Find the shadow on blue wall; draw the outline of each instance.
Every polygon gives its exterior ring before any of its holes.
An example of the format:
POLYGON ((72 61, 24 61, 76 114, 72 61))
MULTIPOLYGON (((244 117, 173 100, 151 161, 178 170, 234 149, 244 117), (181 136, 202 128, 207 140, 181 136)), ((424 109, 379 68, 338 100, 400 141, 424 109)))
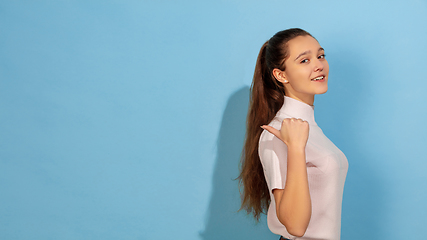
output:
POLYGON ((249 87, 244 87, 234 93, 229 99, 225 110, 223 116, 218 138, 217 147, 217 157, 213 177, 213 185, 211 198, 206 221, 205 230, 200 234, 203 240, 243 239, 248 240, 271 239, 277 239, 275 235, 270 232, 267 227, 265 218, 261 219, 260 223, 256 224, 254 220, 243 211, 237 212, 240 206, 240 198, 238 188, 238 183, 236 179, 239 173, 238 167, 243 146, 245 131, 245 125, 249 99, 249 87))

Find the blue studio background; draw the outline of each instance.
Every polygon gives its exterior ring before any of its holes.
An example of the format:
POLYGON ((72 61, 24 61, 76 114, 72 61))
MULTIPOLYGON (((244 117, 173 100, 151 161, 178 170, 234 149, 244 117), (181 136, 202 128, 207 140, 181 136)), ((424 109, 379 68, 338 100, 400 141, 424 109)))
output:
POLYGON ((427 195, 425 173, 427 165, 424 153, 427 131, 424 123, 427 113, 425 105, 427 38, 427 0, 395 1, 135 1, 2 1, 0 5, 0 239, 182 239, 191 240, 254 239, 278 239, 267 229, 265 216, 258 225, 243 212, 237 212, 240 203, 237 182, 239 158, 243 143, 250 85, 256 58, 261 45, 277 31, 292 27, 300 27, 312 33, 325 49, 330 66, 329 92, 316 98, 316 120, 330 139, 347 155, 350 166, 345 187, 342 220, 342 239, 424 239, 427 208, 425 202, 427 195))

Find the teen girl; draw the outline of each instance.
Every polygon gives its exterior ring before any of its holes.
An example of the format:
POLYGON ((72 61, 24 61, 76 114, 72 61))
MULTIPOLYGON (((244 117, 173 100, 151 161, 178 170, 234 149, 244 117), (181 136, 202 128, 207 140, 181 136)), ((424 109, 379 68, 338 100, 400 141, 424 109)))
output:
POLYGON ((283 239, 314 240, 340 240, 342 194, 348 166, 346 157, 323 133, 315 121, 313 102, 316 94, 324 94, 327 90, 329 67, 324 50, 315 38, 302 29, 295 28, 278 32, 262 46, 257 61, 251 91, 250 107, 247 119, 247 131, 239 179, 243 187, 242 208, 253 214, 257 221, 263 212, 268 209, 267 218, 269 229, 283 239))

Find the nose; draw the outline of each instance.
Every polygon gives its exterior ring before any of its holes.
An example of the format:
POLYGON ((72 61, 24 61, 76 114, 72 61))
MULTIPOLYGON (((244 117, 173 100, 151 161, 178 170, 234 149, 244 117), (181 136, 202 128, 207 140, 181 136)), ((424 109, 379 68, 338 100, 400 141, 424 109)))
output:
POLYGON ((314 71, 319 72, 323 70, 324 68, 324 64, 320 59, 316 59, 318 60, 315 62, 315 67, 314 71))

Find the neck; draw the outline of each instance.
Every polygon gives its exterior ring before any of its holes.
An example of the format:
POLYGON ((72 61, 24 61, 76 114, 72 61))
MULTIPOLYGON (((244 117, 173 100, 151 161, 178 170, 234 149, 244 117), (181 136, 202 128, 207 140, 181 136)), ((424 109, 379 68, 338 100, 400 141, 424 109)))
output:
POLYGON ((314 106, 311 106, 297 99, 292 98, 287 96, 285 96, 284 103, 282 107, 278 112, 276 116, 280 119, 292 117, 293 118, 301 118, 301 119, 306 121, 311 125, 317 125, 314 118, 314 106))
POLYGON ((314 96, 316 95, 303 95, 299 96, 295 94, 287 92, 286 94, 285 92, 285 96, 292 98, 305 103, 311 106, 313 106, 314 102, 314 96))

